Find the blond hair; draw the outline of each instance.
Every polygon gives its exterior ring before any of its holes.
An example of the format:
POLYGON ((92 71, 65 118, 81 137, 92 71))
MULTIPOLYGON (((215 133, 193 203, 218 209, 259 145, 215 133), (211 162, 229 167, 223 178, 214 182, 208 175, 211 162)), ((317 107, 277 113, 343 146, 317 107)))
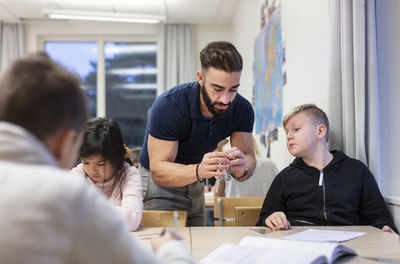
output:
POLYGON ((285 127, 290 118, 291 118, 295 115, 301 112, 303 112, 312 119, 313 122, 319 124, 323 124, 326 128, 326 142, 328 142, 329 134, 329 121, 327 116, 325 112, 319 108, 314 104, 304 104, 302 105, 296 106, 294 107, 284 116, 283 121, 283 127, 285 127))

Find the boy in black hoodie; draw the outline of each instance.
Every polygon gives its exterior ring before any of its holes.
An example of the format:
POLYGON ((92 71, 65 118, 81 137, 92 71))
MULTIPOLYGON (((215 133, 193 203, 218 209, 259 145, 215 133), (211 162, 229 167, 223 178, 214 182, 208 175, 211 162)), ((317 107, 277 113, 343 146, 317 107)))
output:
POLYGON ((327 146, 329 127, 329 122, 325 113, 314 104, 306 104, 295 107, 287 113, 283 120, 283 124, 287 138, 287 147, 290 153, 297 158, 276 176, 266 196, 257 225, 265 225, 272 229, 288 229, 292 225, 371 225, 388 232, 398 232, 391 218, 389 211, 370 170, 360 161, 349 157, 339 151, 329 151, 327 146))

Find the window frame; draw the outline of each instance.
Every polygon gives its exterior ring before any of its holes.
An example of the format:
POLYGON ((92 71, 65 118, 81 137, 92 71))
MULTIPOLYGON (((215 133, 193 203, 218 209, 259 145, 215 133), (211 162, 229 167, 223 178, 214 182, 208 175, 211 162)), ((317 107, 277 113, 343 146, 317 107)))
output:
POLYGON ((161 92, 161 81, 162 76, 161 63, 162 51, 160 47, 160 41, 156 35, 144 36, 137 35, 135 36, 125 36, 115 35, 111 36, 89 35, 47 35, 38 37, 38 45, 43 52, 45 49, 45 42, 55 42, 59 41, 66 42, 97 42, 99 51, 98 55, 97 70, 97 98, 96 117, 106 117, 106 85, 105 62, 104 46, 106 42, 155 42, 157 46, 157 94, 158 96, 161 92))

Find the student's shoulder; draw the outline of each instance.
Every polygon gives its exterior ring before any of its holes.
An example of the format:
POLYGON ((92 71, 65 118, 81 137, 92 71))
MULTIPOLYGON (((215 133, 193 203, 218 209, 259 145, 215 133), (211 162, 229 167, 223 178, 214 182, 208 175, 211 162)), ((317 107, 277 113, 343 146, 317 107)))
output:
MULTIPOLYGON (((85 177, 75 177, 71 176, 70 171, 67 170, 57 169, 58 175, 54 175, 58 179, 53 179, 54 187, 57 193, 54 195, 56 199, 64 201, 65 206, 78 213, 76 214, 82 213, 82 211, 90 210, 95 211, 101 208, 106 215, 107 210, 105 208, 109 203, 105 195, 104 195, 97 189, 95 185, 89 183, 85 177)), ((93 212, 94 215, 100 215, 100 213, 93 212)), ((79 215, 78 218, 82 218, 79 215)))
POLYGON ((278 178, 282 180, 285 180, 290 178, 298 174, 298 169, 292 166, 287 166, 287 167, 281 170, 276 176, 276 178, 278 178))
POLYGON ((85 176, 85 172, 84 172, 82 163, 79 164, 75 167, 72 169, 71 168, 70 174, 73 175, 85 176))
POLYGON ((358 159, 350 157, 347 157, 345 161, 348 163, 353 165, 357 167, 366 167, 365 163, 358 159))
MULTIPOLYGON (((67 182, 71 179, 69 170, 62 169, 58 167, 46 165, 30 164, 5 163, 4 163, 0 163, 3 170, 10 170, 14 172, 16 177, 22 177, 20 178, 29 177, 33 178, 36 180, 41 179, 46 180, 50 183, 58 184, 67 181, 67 182)), ((74 180, 71 181, 74 182, 74 180)))
POLYGON ((2 172, 2 176, 6 176, 11 185, 20 183, 20 191, 29 192, 40 190, 40 199, 50 199, 48 200, 57 199, 57 200, 64 199, 74 199, 78 193, 83 191, 87 187, 83 177, 75 177, 71 176, 70 171, 47 165, 31 165, 25 164, 21 165, 11 164, 1 165, 2 172))
POLYGON ((355 158, 350 157, 340 151, 332 151, 332 154, 333 152, 335 162, 339 163, 340 164, 347 170, 361 170, 368 169, 368 167, 362 161, 355 158))
POLYGON ((55 186, 63 186, 63 191, 60 190, 60 192, 64 192, 70 194, 72 193, 70 192, 75 192, 82 191, 82 187, 84 190, 88 186, 86 181, 84 177, 75 177, 71 176, 71 171, 58 168, 46 167, 42 169, 47 172, 43 173, 47 179, 46 180, 47 185, 48 184, 52 184, 55 186))

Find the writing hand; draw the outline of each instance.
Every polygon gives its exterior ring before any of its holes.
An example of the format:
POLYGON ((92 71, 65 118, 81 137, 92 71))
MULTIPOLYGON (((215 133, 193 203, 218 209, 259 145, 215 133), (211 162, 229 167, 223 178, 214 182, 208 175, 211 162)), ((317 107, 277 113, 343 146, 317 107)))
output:
POLYGON ((166 243, 175 239, 171 234, 170 232, 165 232, 159 237, 150 239, 149 242, 153 251, 156 252, 157 252, 162 245, 166 243))

